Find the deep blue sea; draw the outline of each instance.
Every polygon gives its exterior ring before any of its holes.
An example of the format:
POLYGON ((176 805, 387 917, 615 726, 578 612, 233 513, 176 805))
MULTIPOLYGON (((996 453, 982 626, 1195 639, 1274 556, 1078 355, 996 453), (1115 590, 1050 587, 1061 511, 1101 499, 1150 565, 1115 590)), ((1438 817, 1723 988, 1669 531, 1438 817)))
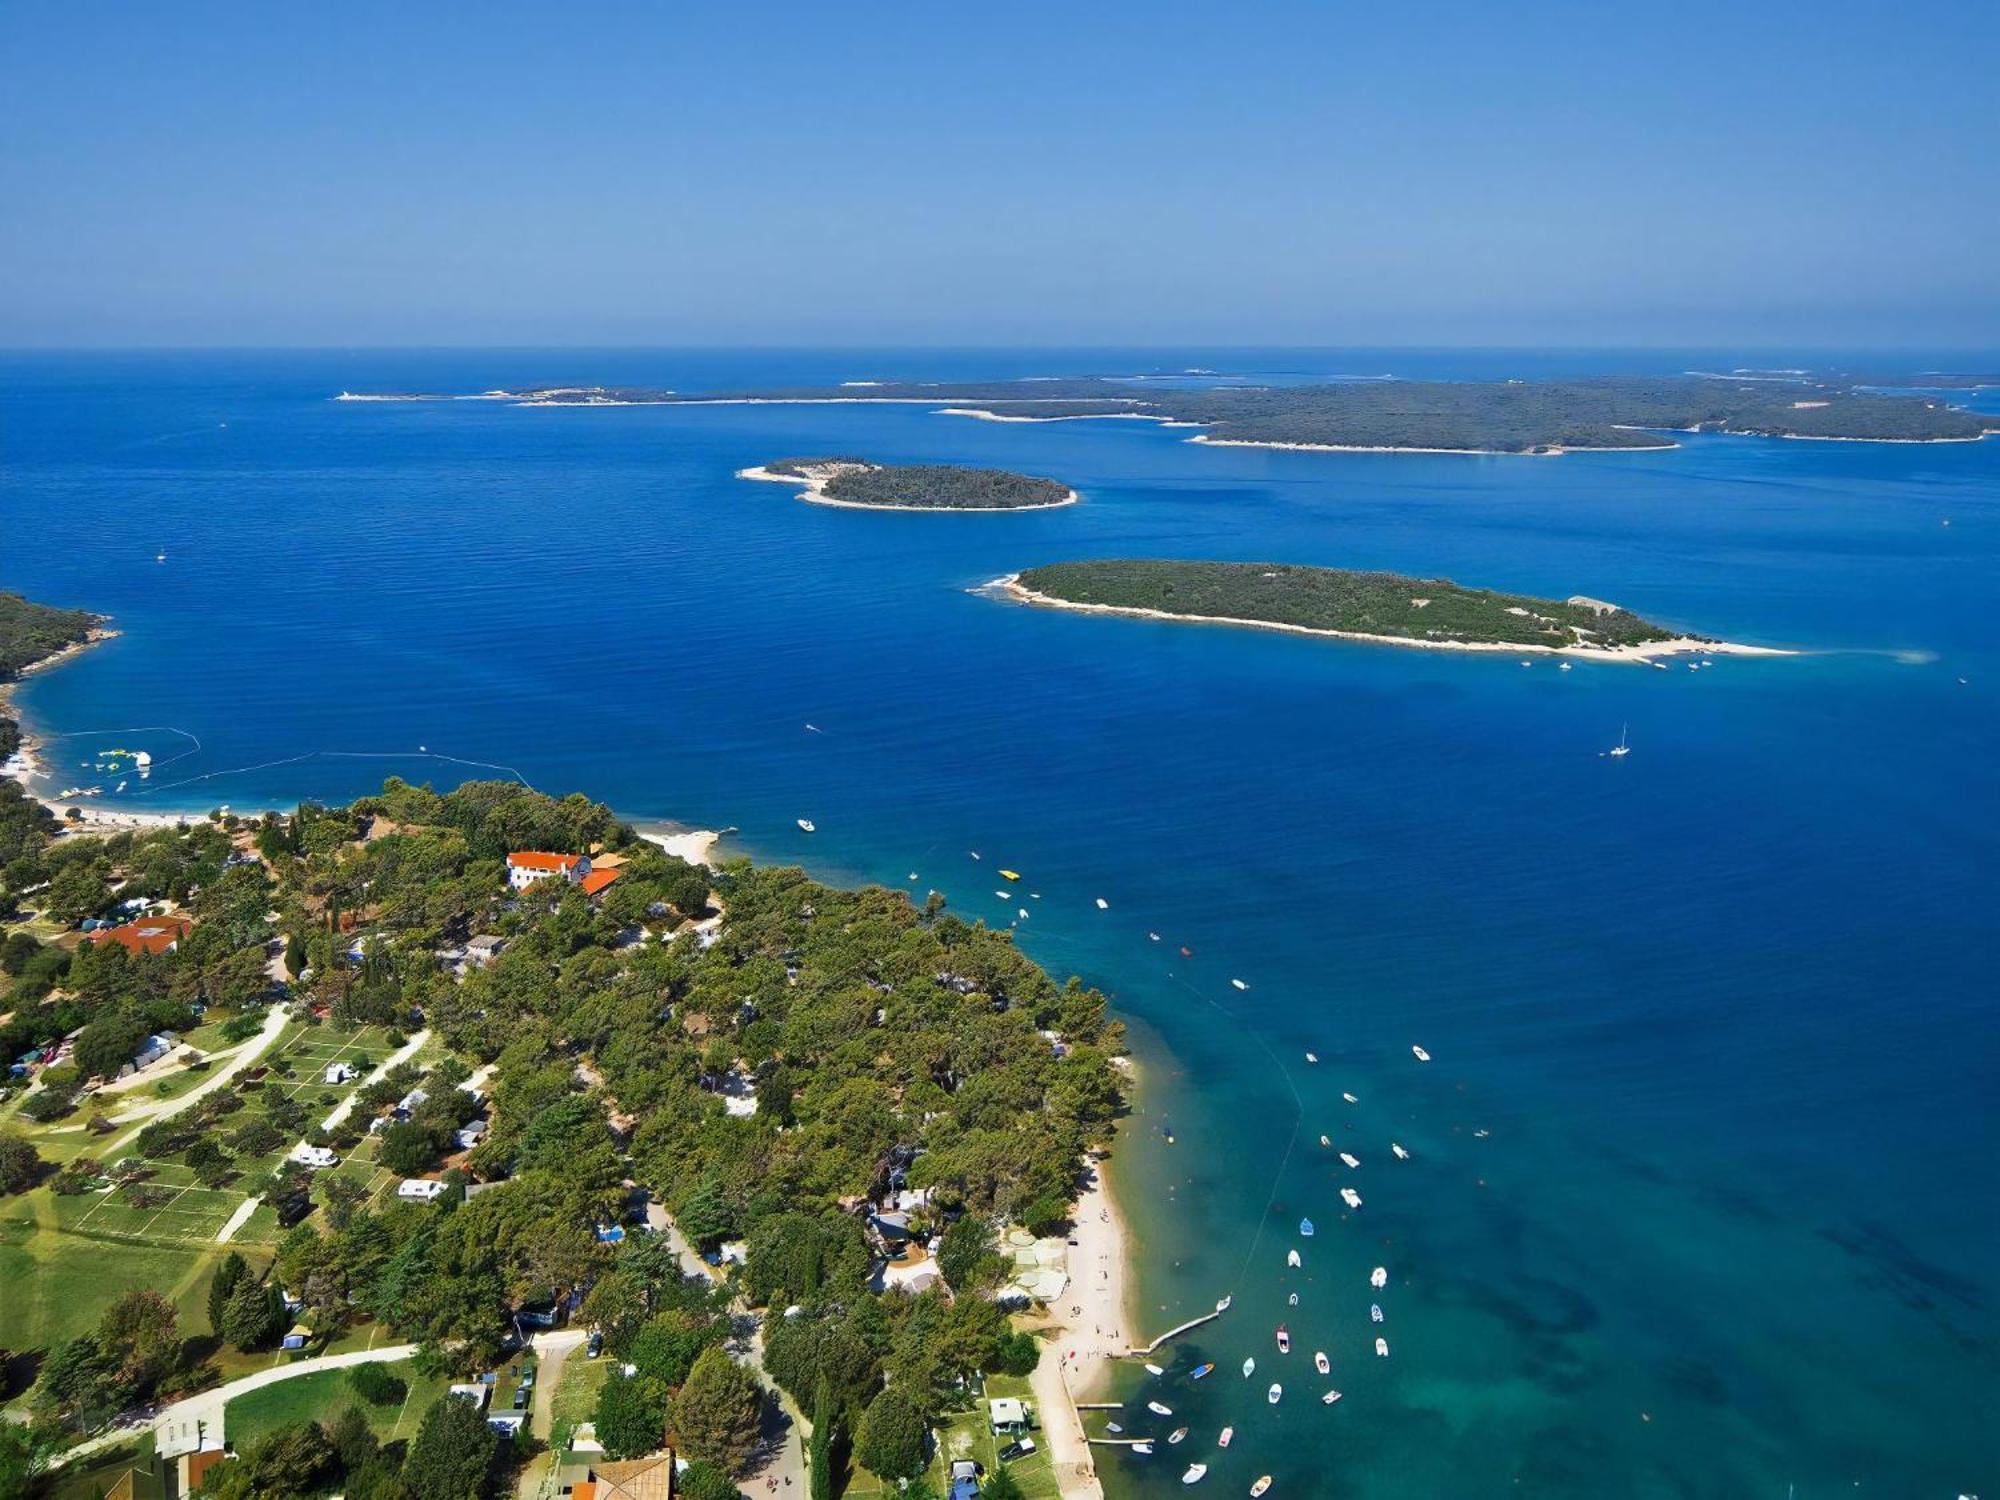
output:
MULTIPOLYGON (((151 749, 161 765, 135 806, 248 808, 362 793, 389 774, 454 783, 481 762, 645 816, 734 829, 733 848, 837 878, 941 889, 962 913, 1008 921, 993 870, 1024 871, 1027 951, 1106 988, 1130 1024, 1147 1085, 1114 1164, 1138 1239, 1147 1336, 1233 1291, 1233 1311, 1178 1350, 1223 1368, 1167 1397, 1196 1435, 1149 1460, 1106 1454, 1111 1488, 1167 1493, 1194 1456, 1231 1495, 1268 1470, 1281 1497, 1917 1497, 2000 1493, 2000 1018, 2000 776, 2000 444, 1902 446, 1698 437, 1669 452, 1530 458, 1292 453, 1201 447, 1146 423, 991 424, 895 406, 522 409, 495 403, 337 404, 334 392, 622 382, 702 389, 860 380, 1215 370, 1264 380, 1378 374, 1488 378, 1807 363, 1788 352, 1193 351, 344 352, 0 357, 0 586, 113 614, 123 637, 25 686, 20 700, 64 783, 107 779, 74 763, 109 743, 151 749), (1417 651, 1009 607, 967 589, 1026 564, 1125 554, 1378 567, 1545 595, 1592 594, 1704 633, 1810 653, 1669 670, 1417 651), (898 515, 811 507, 733 470, 815 451, 1002 466, 1067 480, 1083 504, 1021 515, 898 515), (1308 1351, 1325 1347, 1345 1400, 1323 1408, 1308 1351), (1301 1346, 1281 1375, 1270 1332, 1282 1318, 1301 1346)), ((1844 354, 1811 363, 1994 368, 2000 358, 1844 354)))

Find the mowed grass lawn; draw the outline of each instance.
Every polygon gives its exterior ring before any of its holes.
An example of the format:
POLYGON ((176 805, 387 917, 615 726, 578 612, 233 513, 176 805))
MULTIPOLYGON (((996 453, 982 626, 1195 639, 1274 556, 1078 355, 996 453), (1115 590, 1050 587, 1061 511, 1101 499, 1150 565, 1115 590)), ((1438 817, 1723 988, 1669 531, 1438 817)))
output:
POLYGON ((63 1231, 55 1221, 46 1190, 25 1199, 9 1199, 0 1211, 0 1345, 15 1350, 47 1349, 59 1342, 94 1330, 106 1309, 123 1294, 140 1287, 158 1290, 177 1306, 183 1335, 206 1333, 206 1290, 214 1267, 227 1252, 228 1246, 180 1247, 98 1240, 63 1231), (37 1216, 36 1208, 51 1216, 46 1223, 37 1216))
POLYGON ((420 1376, 407 1360, 379 1366, 407 1383, 407 1398, 397 1405, 375 1406, 363 1400, 350 1384, 349 1369, 323 1370, 267 1386, 230 1401, 225 1410, 224 1429, 229 1443, 240 1450, 282 1427, 310 1420, 331 1424, 347 1406, 363 1411, 376 1435, 384 1442, 412 1439, 426 1411, 446 1393, 447 1380, 420 1376))

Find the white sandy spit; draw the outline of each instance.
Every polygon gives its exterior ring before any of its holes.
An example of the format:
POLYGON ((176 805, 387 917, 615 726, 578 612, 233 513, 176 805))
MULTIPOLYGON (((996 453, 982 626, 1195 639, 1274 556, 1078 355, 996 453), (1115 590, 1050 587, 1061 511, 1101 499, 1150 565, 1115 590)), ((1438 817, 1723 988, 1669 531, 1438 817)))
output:
POLYGON ((1202 445, 1319 452, 1407 454, 1441 454, 1502 457, 1561 456, 1568 453, 1662 452, 1681 445, 1675 444, 1654 445, 1650 444, 1572 449, 1555 446, 1525 450, 1498 450, 1378 445, 1343 445, 1232 439, 1212 437, 1204 434, 1185 440, 1202 445))
POLYGON ((856 465, 812 465, 805 476, 777 473, 758 465, 737 471, 736 478, 784 484, 798 488, 796 498, 804 502, 840 508, 898 512, 980 514, 1010 513, 1057 508, 1078 503, 1081 497, 1077 491, 1069 490, 1063 499, 1035 505, 974 507, 882 504, 841 500, 827 495, 824 486, 843 471, 856 465))
POLYGON ((1628 647, 1571 646, 1558 648, 1518 643, 1423 640, 1393 635, 1344 631, 1241 618, 1179 614, 1146 608, 1080 603, 1045 595, 1022 586, 1018 574, 1007 574, 984 586, 981 590, 1040 607, 1186 623, 1212 623, 1423 649, 1497 653, 1561 655, 1606 662, 1646 663, 1655 658, 1689 653, 1744 656, 1788 656, 1800 654, 1792 650, 1683 637, 1628 647))
POLYGON ((670 854, 694 865, 711 866, 714 847, 721 837, 718 832, 705 830, 652 831, 640 828, 641 837, 670 854))

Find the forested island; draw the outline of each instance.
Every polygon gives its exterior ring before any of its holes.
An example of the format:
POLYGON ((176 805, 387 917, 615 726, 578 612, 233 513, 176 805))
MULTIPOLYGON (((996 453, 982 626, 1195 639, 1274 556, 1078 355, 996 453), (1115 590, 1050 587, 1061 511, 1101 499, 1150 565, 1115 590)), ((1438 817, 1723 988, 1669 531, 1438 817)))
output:
POLYGON ((1392 573, 1279 564, 1167 560, 1109 560, 1041 565, 998 581, 1003 592, 1023 602, 1100 612, 1259 626, 1396 643, 1468 649, 1530 649, 1640 658, 1682 650, 1751 651, 1664 628, 1612 604, 1578 595, 1562 601, 1460 586, 1448 580, 1415 578, 1392 573))
MULTIPOLYGON (((0 762, 7 762, 23 750, 23 737, 11 710, 10 689, 23 673, 105 637, 104 618, 83 610, 62 609, 30 601, 18 593, 0 591, 0 762)), ((54 828, 54 819, 12 776, 0 777, 0 868, 40 841, 54 828)))
POLYGON ((1014 510, 1046 508, 1074 503, 1078 495, 1057 481, 995 469, 939 465, 885 465, 854 457, 785 458, 738 472, 744 478, 802 485, 799 498, 814 502, 866 508, 918 510, 1014 510))
POLYGON ((230 1400, 230 1455, 203 1482, 217 1498, 343 1492, 383 1500, 511 1495, 545 1434, 515 1434, 537 1365, 556 1386, 555 1478, 617 1461, 691 1460, 674 1493, 720 1500, 767 1450, 759 1430, 777 1387, 809 1425, 812 1493, 837 1494, 851 1465, 924 1496, 946 1489, 926 1433, 939 1422, 984 1422, 976 1380, 1024 1382, 1049 1345, 1016 1327, 996 1293, 1016 1271, 997 1236, 1012 1225, 1062 1239, 1088 1153, 1107 1144, 1123 1105, 1121 1030, 1097 991, 1052 980, 1000 933, 897 890, 828 888, 794 868, 692 867, 580 795, 556 800, 510 782, 467 783, 446 794, 392 780, 375 797, 242 819, 220 812, 149 832, 33 838, 1 868, 0 1051, 22 1061, 0 1093, 0 1338, 31 1384, 0 1391, 33 1421, 0 1420, 0 1464, 28 1474, 85 1434, 145 1430, 154 1408, 298 1357, 380 1348, 397 1362, 333 1375, 250 1425, 251 1397, 230 1400), (567 1367, 532 1331, 566 1321, 580 1331, 567 1367), (593 1420, 597 1451, 569 1452, 577 1420, 593 1420))
MULTIPOLYGON (((1545 381, 1355 381, 1284 386, 1219 386, 1172 389, 1105 377, 970 383, 873 383, 863 386, 782 388, 733 394, 691 394, 647 388, 564 387, 490 393, 486 397, 542 406, 659 404, 868 403, 930 404, 956 414, 1022 421, 1114 417, 1146 418, 1205 429, 1191 441, 1307 449, 1532 454, 1672 447, 1672 431, 1706 431, 1758 436, 1876 441, 1971 441, 2000 429, 2000 417, 1980 415, 1918 393, 1879 390, 1893 378, 1787 371, 1545 381)), ((1904 376, 1901 383, 1978 386, 1986 377, 1904 376)))

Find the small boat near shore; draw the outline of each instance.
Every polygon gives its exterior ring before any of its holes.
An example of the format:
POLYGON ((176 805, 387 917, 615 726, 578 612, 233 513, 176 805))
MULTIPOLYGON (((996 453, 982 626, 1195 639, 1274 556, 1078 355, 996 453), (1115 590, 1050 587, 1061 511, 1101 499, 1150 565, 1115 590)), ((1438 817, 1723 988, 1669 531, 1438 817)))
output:
POLYGON ((1331 1405, 1341 1399, 1341 1392, 1336 1389, 1328 1389, 1321 1398, 1323 1404, 1331 1405))
POLYGON ((1343 1092, 1342 1099, 1349 1104, 1358 1104, 1358 1097, 1350 1092, 1343 1092))
POLYGON ((1302 1218, 1299 1225, 1299 1232, 1302 1237, 1312 1237, 1315 1233, 1315 1228, 1310 1218, 1302 1218))
POLYGON ((1230 981, 1233 987, 1240 991, 1246 991, 1249 987, 1247 983, 1237 978, 1232 978, 1230 981))
POLYGON ((1370 1307, 1370 1315, 1372 1323, 1381 1324, 1384 1320, 1384 1313, 1379 1303, 1373 1303, 1370 1307))
POLYGON ((1314 1362, 1317 1373, 1326 1374, 1330 1373, 1330 1362, 1326 1353, 1322 1350, 1317 1350, 1314 1355, 1314 1362))
POLYGON ((1187 1437, 1189 1430, 1185 1425, 1176 1429, 1168 1436, 1167 1441, 1169 1445, 1176 1445, 1180 1443, 1187 1437))
POLYGON ((1391 1147, 1392 1154, 1399 1160, 1408 1160, 1411 1154, 1400 1143, 1392 1142, 1391 1147))
POLYGON ((1375 1351, 1378 1357, 1389 1357, 1389 1346, 1386 1338, 1378 1336, 1375 1341, 1375 1351))
POLYGON ((1290 1338, 1286 1325, 1280 1324, 1275 1331, 1275 1339, 1279 1353, 1289 1355, 1291 1347, 1290 1338))
POLYGON ((1215 1312, 1219 1314, 1227 1311, 1233 1302, 1233 1294, 1223 1296, 1215 1304, 1215 1312))
POLYGON ((1330 1148, 1331 1143, 1329 1137, 1325 1134, 1321 1134, 1319 1138, 1319 1143, 1322 1148, 1330 1148))
POLYGON ((1019 872, 1004 868, 1001 868, 998 873, 1005 879, 1011 882, 1017 882, 1022 878, 1019 872))
POLYGON ((1184 1485, 1192 1485, 1201 1481, 1206 1475, 1208 1471, 1208 1465, 1201 1463, 1192 1464, 1183 1474, 1180 1482, 1184 1485))
POLYGON ((1273 1405, 1279 1404, 1282 1398, 1282 1386, 1278 1383, 1272 1383, 1267 1390, 1267 1403, 1273 1405))
POLYGON ((1218 1448, 1228 1448, 1233 1440, 1234 1432, 1233 1426, 1225 1426, 1218 1436, 1218 1448))
POLYGON ((1198 1365, 1191 1373, 1190 1380, 1199 1381, 1212 1373, 1215 1367, 1210 1361, 1198 1365))
POLYGON ((1299 1251, 1294 1249, 1287 1253, 1287 1266, 1293 1268, 1299 1268, 1302 1263, 1299 1251))
POLYGON ((800 818, 795 820, 798 827, 801 831, 808 833, 812 833, 816 831, 816 826, 812 820, 805 818, 800 818))
POLYGON ((1101 910, 1109 910, 1109 902, 1100 897, 1095 899, 1097 908, 1101 910))
POLYGON ((1255 1357, 1246 1357, 1241 1368, 1243 1377, 1247 1379, 1254 1373, 1256 1366, 1255 1357))
POLYGON ((1273 1482, 1272 1477, 1268 1474, 1259 1477, 1250 1488, 1249 1493, 1253 1500, 1257 1500, 1269 1490, 1273 1482))
POLYGON ((1163 1417, 1171 1417, 1173 1413, 1171 1408, 1157 1401, 1148 1401, 1147 1408, 1150 1412, 1163 1417))
POLYGON ((1377 1266, 1372 1271, 1370 1277, 1370 1285, 1378 1289, 1386 1287, 1388 1276, 1385 1266, 1377 1266))
POLYGON ((1319 1060, 1316 1053, 1309 1051, 1304 1054, 1306 1062, 1311 1065, 1317 1065, 1319 1060))
POLYGON ((1289 1293, 1288 1300, 1288 1305, 1295 1307, 1299 1305, 1299 1298, 1297 1292, 1289 1293))
POLYGON ((1163 1367, 1153 1363, 1147 1362, 1143 1366, 1148 1373, 1157 1378, 1164 1375, 1165 1371, 1163 1367))
POLYGON ((1149 1440, 1132 1444, 1129 1450, 1133 1454, 1141 1456, 1150 1456, 1154 1450, 1153 1445, 1149 1440))
POLYGON ((1431 1055, 1422 1046, 1413 1044, 1411 1050, 1417 1061, 1427 1063, 1431 1061, 1431 1055))
POLYGON ((1344 1151, 1339 1154, 1339 1158, 1349 1169, 1357 1169, 1360 1165, 1359 1159, 1350 1153, 1344 1151))
POLYGON ((1353 1188, 1342 1188, 1340 1195, 1349 1208, 1357 1210, 1361 1208, 1362 1202, 1360 1195, 1353 1188))

